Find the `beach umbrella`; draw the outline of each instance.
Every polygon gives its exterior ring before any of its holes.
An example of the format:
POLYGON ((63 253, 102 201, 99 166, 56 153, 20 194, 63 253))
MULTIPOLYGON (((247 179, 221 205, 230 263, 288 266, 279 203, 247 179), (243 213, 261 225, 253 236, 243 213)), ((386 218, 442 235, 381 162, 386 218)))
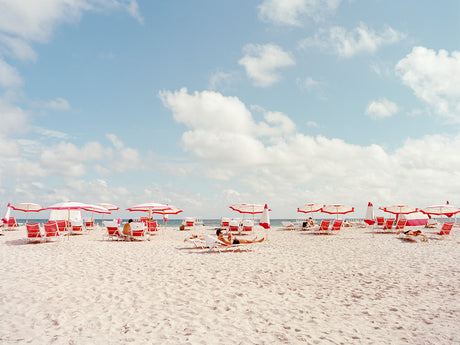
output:
POLYGON ((10 217, 11 209, 11 205, 12 204, 8 203, 4 216, 2 219, 3 223, 8 223, 9 217, 10 217))
POLYGON ((396 205, 387 206, 383 207, 379 207, 379 209, 385 212, 386 212, 397 215, 399 218, 399 215, 403 214, 407 214, 414 213, 418 211, 418 208, 411 206, 398 204, 396 205))
POLYGON ((260 225, 265 229, 269 229, 270 227, 270 223, 269 212, 267 204, 265 204, 264 208, 259 224, 260 225))
POLYGON ((28 213, 31 212, 39 212, 45 209, 40 205, 33 203, 20 203, 11 206, 12 209, 15 210, 26 212, 26 224, 28 221, 28 213))
POLYGON ((347 213, 354 212, 354 207, 348 206, 349 205, 335 204, 330 204, 332 205, 327 205, 322 208, 321 211, 321 212, 329 214, 336 214, 338 220, 338 215, 341 214, 345 214, 347 213))
POLYGON ((70 221, 70 211, 73 210, 84 210, 97 212, 102 213, 110 213, 110 211, 100 206, 83 203, 79 202, 74 202, 68 201, 66 202, 62 202, 54 204, 46 208, 46 209, 55 210, 67 210, 68 212, 68 221, 70 221))
POLYGON ((252 214, 253 216, 253 222, 254 220, 254 215, 257 214, 263 213, 265 205, 256 204, 238 203, 240 204, 235 204, 229 207, 233 210, 243 214, 252 214))
POLYGON ((163 211, 171 208, 167 205, 158 203, 149 202, 151 203, 145 203, 136 205, 129 208, 127 208, 127 210, 132 212, 136 211, 145 212, 149 212, 149 217, 150 219, 153 212, 154 214, 154 211, 163 211))
POLYGON ((320 211, 325 205, 324 204, 314 203, 308 203, 310 204, 306 204, 298 208, 297 207, 297 212, 310 213, 311 215, 311 217, 313 217, 312 213, 320 211))
POLYGON ((95 205, 103 207, 110 211, 118 210, 120 208, 112 204, 106 203, 99 203, 95 205))
POLYGON ((441 217, 441 223, 443 214, 449 218, 456 214, 460 212, 460 208, 450 205, 447 201, 447 204, 443 205, 435 205, 429 206, 419 210, 420 211, 430 216, 433 215, 440 215, 441 217))
POLYGON ((374 211, 373 205, 370 201, 368 204, 368 205, 364 221, 366 223, 369 225, 371 225, 375 224, 374 211))

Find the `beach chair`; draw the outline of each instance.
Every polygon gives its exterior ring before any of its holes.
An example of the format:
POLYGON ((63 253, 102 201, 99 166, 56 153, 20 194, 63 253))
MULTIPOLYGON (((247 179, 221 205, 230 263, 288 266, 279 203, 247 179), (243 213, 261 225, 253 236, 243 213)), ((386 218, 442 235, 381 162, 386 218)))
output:
POLYGON ((450 233, 453 227, 454 223, 444 223, 442 227, 440 232, 437 234, 440 236, 450 235, 450 233))
POLYGON ((396 224, 396 227, 394 227, 398 230, 402 230, 405 229, 406 223, 407 223, 407 219, 399 219, 396 224))
POLYGON ((160 233, 159 232, 160 228, 156 220, 147 220, 146 223, 147 229, 147 233, 151 235, 160 233))
POLYGON ((68 228, 70 229, 69 231, 71 235, 79 235, 87 233, 87 231, 83 226, 83 221, 81 220, 72 220, 71 222, 71 226, 68 228))
POLYGON ((327 220, 323 219, 318 227, 311 228, 313 229, 311 230, 315 233, 321 234, 325 234, 329 233, 329 226, 331 222, 331 220, 327 220))
POLYGON ((230 218, 222 217, 221 220, 220 227, 223 228, 228 228, 230 224, 230 218))
POLYGON ((118 222, 114 221, 104 221, 103 224, 107 231, 106 233, 107 239, 114 240, 121 240, 119 239, 125 240, 128 236, 124 235, 119 227, 118 222))
POLYGON ((295 224, 293 222, 289 221, 282 221, 281 223, 284 231, 285 230, 296 230, 297 228, 295 224))
POLYGON ((6 222, 4 226, 4 230, 17 230, 19 229, 19 225, 14 217, 9 217, 8 221, 6 222))
POLYGON ((380 227, 384 227, 385 221, 384 217, 375 217, 376 221, 376 226, 380 227))
POLYGON ((343 224, 343 220, 334 220, 334 221, 331 227, 331 232, 333 231, 337 231, 341 230, 343 224))
POLYGON ((184 242, 192 243, 193 244, 195 248, 200 248, 202 249, 207 248, 206 245, 206 241, 198 236, 199 235, 192 235, 192 237, 185 239, 184 242))
POLYGON ((387 219, 386 219, 383 229, 384 231, 388 231, 393 229, 393 225, 395 221, 395 219, 391 218, 387 219))
POLYGON ((85 226, 86 230, 91 231, 89 230, 93 230, 95 229, 95 225, 93 220, 85 220, 85 226))
POLYGON ((253 231, 254 224, 252 220, 245 219, 242 224, 241 234, 242 233, 249 233, 253 231))
POLYGON ((230 245, 225 243, 214 237, 207 235, 203 235, 203 236, 205 240, 205 248, 208 248, 210 252, 211 251, 225 252, 226 251, 237 251, 244 250, 249 251, 250 247, 248 244, 234 244, 230 245))
POLYGON ((193 217, 188 217, 184 218, 184 219, 182 223, 183 229, 184 230, 190 230, 194 229, 195 223, 195 218, 193 217))
POLYGON ((132 222, 130 223, 131 233, 128 239, 135 240, 140 240, 142 241, 148 239, 147 227, 146 227, 144 223, 140 222, 132 222))
POLYGON ((232 233, 240 233, 240 221, 235 219, 232 219, 229 224, 229 226, 228 231, 232 233))
POLYGON ((41 242, 45 240, 45 236, 41 234, 40 228, 38 223, 26 223, 27 235, 28 242, 36 241, 40 241, 41 242))
POLYGON ((62 234, 59 230, 56 222, 49 222, 51 223, 46 223, 44 224, 45 236, 45 241, 46 241, 53 238, 56 239, 61 239, 63 235, 62 234))

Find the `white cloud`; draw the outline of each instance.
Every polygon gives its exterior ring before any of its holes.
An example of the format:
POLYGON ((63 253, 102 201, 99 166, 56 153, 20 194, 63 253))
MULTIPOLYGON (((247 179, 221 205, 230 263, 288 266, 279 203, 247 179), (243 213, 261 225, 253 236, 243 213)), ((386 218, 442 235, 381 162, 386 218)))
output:
POLYGON ((365 114, 370 117, 374 119, 390 117, 397 113, 398 112, 398 108, 397 104, 384 98, 378 101, 372 101, 368 106, 366 109, 365 114))
POLYGON ((22 86, 23 82, 22 79, 16 69, 4 61, 0 58, 0 86, 4 88, 14 88, 22 86))
POLYGON ((0 3, 0 41, 3 45, 0 49, 4 54, 8 54, 16 57, 22 60, 36 60, 36 54, 31 46, 32 43, 37 42, 43 43, 49 39, 56 28, 63 23, 75 22, 79 20, 85 11, 100 12, 107 12, 117 10, 122 10, 127 12, 141 23, 143 20, 139 12, 138 3, 134 0, 42 0, 38 1, 32 0, 2 0, 0 3))
POLYGON ((213 74, 210 78, 209 85, 209 89, 213 90, 217 90, 229 84, 235 79, 235 74, 219 71, 213 74))
POLYGON ((435 113, 435 114, 455 122, 460 122, 460 88, 457 86, 460 85, 460 51, 454 51, 450 54, 445 50, 441 50, 437 53, 433 50, 422 47, 414 47, 408 55, 397 63, 396 67, 396 71, 404 84, 411 88, 416 96, 430 107, 435 113))
POLYGON ((320 20, 326 15, 335 12, 342 0, 265 0, 258 6, 259 14, 259 18, 263 21, 278 25, 293 26, 301 26, 303 17, 307 16, 312 18, 315 20, 320 20))
POLYGON ((278 46, 273 44, 259 45, 249 44, 244 47, 245 56, 239 60, 239 64, 245 67, 248 77, 253 80, 254 84, 261 87, 268 87, 281 80, 277 69, 294 65, 295 65, 295 62, 291 55, 278 46))
POLYGON ((19 107, 14 105, 8 100, 0 97, 0 117, 1 121, 0 126, 0 134, 9 135, 26 132, 31 128, 28 122, 29 118, 29 114, 25 111, 19 107))
POLYGON ((123 142, 114 134, 106 134, 106 136, 110 141, 115 148, 118 149, 122 149, 124 146, 123 142))
POLYGON ((65 99, 59 97, 55 99, 48 101, 39 101, 34 104, 38 107, 44 108, 56 111, 67 111, 71 109, 69 102, 65 99))
POLYGON ((69 137, 70 136, 66 133, 59 131, 49 129, 40 127, 35 125, 34 130, 41 135, 49 138, 49 137, 57 139, 68 139, 69 137))
POLYGON ((300 42, 300 47, 304 49, 311 47, 318 47, 331 52, 345 58, 349 58, 361 53, 374 54, 381 46, 397 43, 403 39, 405 35, 390 27, 386 27, 383 32, 377 33, 373 30, 368 28, 363 22, 358 27, 351 31, 347 31, 344 27, 333 27, 327 31, 323 30, 319 31, 314 37, 306 38, 300 42))

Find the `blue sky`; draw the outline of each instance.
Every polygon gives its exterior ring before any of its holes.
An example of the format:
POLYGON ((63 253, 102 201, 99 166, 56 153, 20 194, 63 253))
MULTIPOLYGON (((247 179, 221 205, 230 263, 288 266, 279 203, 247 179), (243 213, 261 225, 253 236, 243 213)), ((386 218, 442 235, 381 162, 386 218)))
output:
POLYGON ((363 217, 369 200, 376 206, 404 203, 420 207, 443 203, 460 204, 460 137, 459 133, 460 111, 460 5, 458 1, 298 0, 208 1, 59 0, 26 1, 0 0, 0 208, 8 203, 35 202, 45 206, 67 200, 95 203, 110 202, 124 209, 135 204, 150 201, 176 205, 185 211, 181 216, 221 217, 235 215, 228 207, 234 203, 269 203, 274 218, 296 218, 296 208, 308 202, 339 203, 355 206, 355 217, 363 217))

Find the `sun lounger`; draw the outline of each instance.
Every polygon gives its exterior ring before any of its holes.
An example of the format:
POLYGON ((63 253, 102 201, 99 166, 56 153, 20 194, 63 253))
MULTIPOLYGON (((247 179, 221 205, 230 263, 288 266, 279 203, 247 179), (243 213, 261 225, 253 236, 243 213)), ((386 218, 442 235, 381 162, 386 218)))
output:
POLYGON ((329 232, 329 226, 331 222, 331 220, 327 220, 323 219, 320 224, 321 225, 312 228, 312 232, 318 234, 328 234, 329 232))
POLYGON ((144 223, 140 222, 131 222, 130 225, 131 230, 131 234, 129 235, 129 239, 134 240, 139 240, 143 241, 147 239, 148 239, 147 227, 146 227, 144 223))
POLYGON ((390 218, 388 219, 386 219, 384 226, 382 230, 385 232, 391 232, 393 231, 393 227, 395 220, 396 219, 390 218))
POLYGON ((254 224, 252 220, 245 219, 242 224, 241 234, 242 233, 248 233, 253 231, 253 228, 254 224))
POLYGON ((8 221, 5 223, 3 229, 6 230, 19 230, 19 225, 14 217, 9 217, 8 221))
POLYGON ((384 217, 375 217, 376 221, 376 226, 379 227, 383 227, 385 223, 385 221, 384 217))
POLYGON ((160 228, 156 220, 147 220, 145 223, 147 227, 147 233, 150 235, 158 234, 160 229, 160 228))
POLYGON ((44 224, 45 236, 45 241, 47 241, 49 239, 59 239, 63 238, 64 232, 59 231, 58 226, 56 222, 52 222, 50 223, 46 223, 44 224))
POLYGON ((205 247, 209 249, 209 251, 216 251, 220 252, 231 251, 240 251, 244 250, 248 251, 250 249, 250 245, 246 244, 234 244, 230 245, 225 243, 214 237, 207 235, 203 235, 203 236, 205 240, 205 247))
POLYGON ((240 221, 235 219, 234 219, 230 221, 229 226, 229 232, 234 233, 240 233, 240 221))
POLYGON ((37 241, 35 242, 40 241, 40 242, 45 240, 45 235, 42 234, 38 223, 27 223, 26 226, 27 232, 27 236, 28 242, 37 241))
POLYGON ((407 223, 407 219, 399 219, 396 224, 396 227, 394 227, 398 230, 402 230, 405 229, 406 223, 407 223))
POLYGON ((86 228, 83 225, 83 221, 81 220, 73 220, 72 222, 71 220, 70 233, 71 235, 86 234, 87 232, 86 228))
POLYGON ((343 224, 343 220, 334 220, 334 221, 331 227, 331 232, 336 231, 342 230, 341 229, 343 224))

